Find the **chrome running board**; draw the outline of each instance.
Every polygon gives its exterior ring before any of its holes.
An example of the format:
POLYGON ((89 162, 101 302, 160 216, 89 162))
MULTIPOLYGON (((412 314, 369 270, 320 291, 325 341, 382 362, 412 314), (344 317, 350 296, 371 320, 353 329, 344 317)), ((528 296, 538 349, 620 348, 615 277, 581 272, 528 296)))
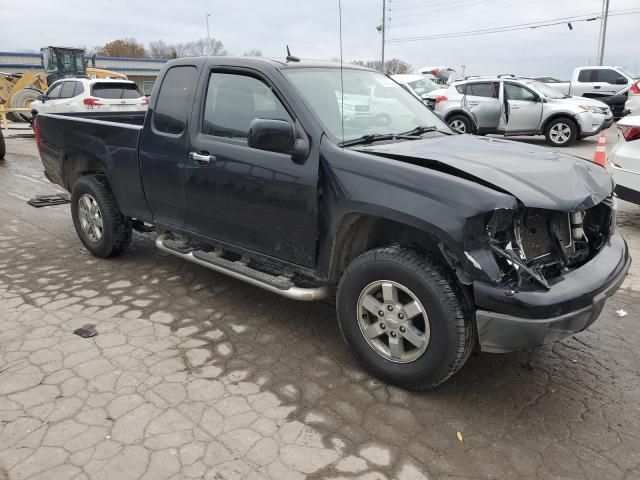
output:
POLYGON ((219 254, 200 250, 193 250, 182 248, 176 248, 168 245, 164 242, 172 239, 172 234, 166 233, 159 236, 156 241, 156 246, 161 250, 183 259, 237 279, 271 292, 292 299, 302 301, 309 301, 322 300, 328 297, 329 291, 328 287, 306 288, 297 287, 290 279, 265 273, 252 268, 241 262, 235 262, 222 258, 219 254))

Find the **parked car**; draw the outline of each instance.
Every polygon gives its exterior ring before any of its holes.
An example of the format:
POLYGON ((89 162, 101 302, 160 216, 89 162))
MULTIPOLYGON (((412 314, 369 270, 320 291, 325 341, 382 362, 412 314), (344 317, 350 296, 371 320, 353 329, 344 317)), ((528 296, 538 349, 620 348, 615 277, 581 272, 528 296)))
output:
POLYGON ((626 103, 626 110, 630 112, 630 115, 640 115, 640 80, 636 80, 631 86, 628 95, 628 99, 626 103))
POLYGON ((552 82, 551 86, 565 94, 573 96, 581 96, 589 98, 595 98, 609 105, 615 119, 621 118, 629 112, 625 107, 629 90, 635 80, 634 76, 622 67, 614 66, 589 66, 587 67, 579 67, 575 69, 570 82, 552 82))
POLYGON ((439 95, 445 92, 447 90, 443 86, 436 83, 426 75, 408 74, 399 74, 395 75, 392 75, 391 78, 402 85, 407 87, 427 104, 433 103, 430 99, 435 95, 439 95))
POLYGON ((42 113, 67 113, 99 110, 103 112, 145 111, 149 101, 139 90, 135 83, 128 80, 114 79, 66 78, 54 82, 49 88, 45 94, 38 96, 38 99, 30 104, 32 116, 42 113))
POLYGON ((612 177, 597 164, 534 146, 454 133, 414 96, 379 72, 355 66, 248 58, 211 57, 174 59, 163 66, 146 113, 106 113, 95 112, 59 115, 42 114, 35 117, 36 143, 48 178, 72 193, 71 212, 77 235, 90 253, 101 258, 121 255, 130 243, 133 229, 157 231, 156 246, 167 253, 295 300, 335 299, 340 330, 363 365, 385 381, 407 388, 426 389, 444 382, 464 364, 477 342, 483 351, 504 352, 545 344, 587 328, 599 316, 606 298, 616 291, 631 264, 627 245, 616 229, 612 177), (388 125, 347 121, 340 113, 341 84, 358 84, 373 96, 393 104, 388 125), (408 131, 406 117, 413 119, 408 131))
POLYGON ((553 146, 564 147, 573 144, 575 140, 598 134, 602 130, 608 128, 613 122, 613 117, 608 107, 603 103, 593 99, 578 97, 568 97, 545 84, 531 79, 511 76, 499 76, 495 77, 475 77, 453 84, 441 95, 435 98, 435 112, 453 129, 461 133, 474 133, 481 134, 496 133, 508 136, 527 135, 545 135, 548 143, 553 146))
POLYGON ((618 134, 618 139, 609 157, 609 163, 612 169, 614 179, 616 183, 616 193, 621 199, 629 201, 633 203, 640 204, 640 115, 623 117, 617 124, 618 134))

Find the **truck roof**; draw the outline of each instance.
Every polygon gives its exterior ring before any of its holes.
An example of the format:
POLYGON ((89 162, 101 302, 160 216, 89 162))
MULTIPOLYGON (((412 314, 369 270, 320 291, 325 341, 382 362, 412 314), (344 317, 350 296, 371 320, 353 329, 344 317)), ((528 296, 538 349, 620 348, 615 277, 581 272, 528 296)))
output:
POLYGON ((371 71, 375 70, 355 64, 335 62, 329 61, 302 59, 299 61, 286 61, 286 59, 263 57, 244 57, 222 56, 213 56, 209 57, 203 56, 201 57, 184 57, 167 62, 167 67, 178 65, 192 64, 196 61, 203 61, 208 60, 215 65, 228 66, 250 67, 259 64, 267 64, 279 69, 314 68, 333 68, 337 69, 341 68, 371 71))

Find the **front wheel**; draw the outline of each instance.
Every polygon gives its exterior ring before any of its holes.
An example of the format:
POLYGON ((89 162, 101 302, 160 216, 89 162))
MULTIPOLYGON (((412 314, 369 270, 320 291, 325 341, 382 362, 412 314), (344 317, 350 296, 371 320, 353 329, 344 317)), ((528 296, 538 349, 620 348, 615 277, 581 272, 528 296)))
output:
POLYGON ((545 136, 548 144, 557 147, 566 147, 571 145, 576 141, 578 134, 578 128, 575 122, 566 118, 559 118, 551 121, 547 126, 545 130, 545 136))
POLYGON ((103 175, 88 175, 79 178, 74 184, 72 191, 71 204, 71 211, 75 229, 81 241, 91 254, 98 257, 107 258, 121 255, 128 247, 132 238, 132 221, 120 212, 107 181, 103 175))
POLYGON ((340 281, 337 298, 338 321, 343 335, 365 368, 385 381, 408 389, 419 390, 431 389, 445 381, 462 367, 471 352, 475 338, 472 321, 464 309, 464 299, 447 271, 436 259, 401 246, 390 246, 369 251, 356 258, 345 271, 340 281))

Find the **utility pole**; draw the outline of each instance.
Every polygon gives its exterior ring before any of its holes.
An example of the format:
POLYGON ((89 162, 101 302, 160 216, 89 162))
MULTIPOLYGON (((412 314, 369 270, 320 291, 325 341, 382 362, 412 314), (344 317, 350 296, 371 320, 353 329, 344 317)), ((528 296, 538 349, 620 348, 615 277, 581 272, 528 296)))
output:
POLYGON ((386 0, 382 0, 382 27, 381 34, 382 32, 381 59, 381 68, 383 74, 385 71, 385 44, 386 22, 386 0))
POLYGON ((205 14, 206 19, 206 23, 207 43, 208 47, 207 48, 207 52, 208 56, 212 56, 212 49, 210 33, 209 26, 209 19, 210 15, 207 11, 205 14))
POLYGON ((604 53, 606 37, 607 22, 608 18, 609 8, 609 0, 603 0, 603 3, 601 17, 601 22, 599 38, 598 47, 598 54, 597 61, 599 66, 602 66, 604 62, 604 53))

